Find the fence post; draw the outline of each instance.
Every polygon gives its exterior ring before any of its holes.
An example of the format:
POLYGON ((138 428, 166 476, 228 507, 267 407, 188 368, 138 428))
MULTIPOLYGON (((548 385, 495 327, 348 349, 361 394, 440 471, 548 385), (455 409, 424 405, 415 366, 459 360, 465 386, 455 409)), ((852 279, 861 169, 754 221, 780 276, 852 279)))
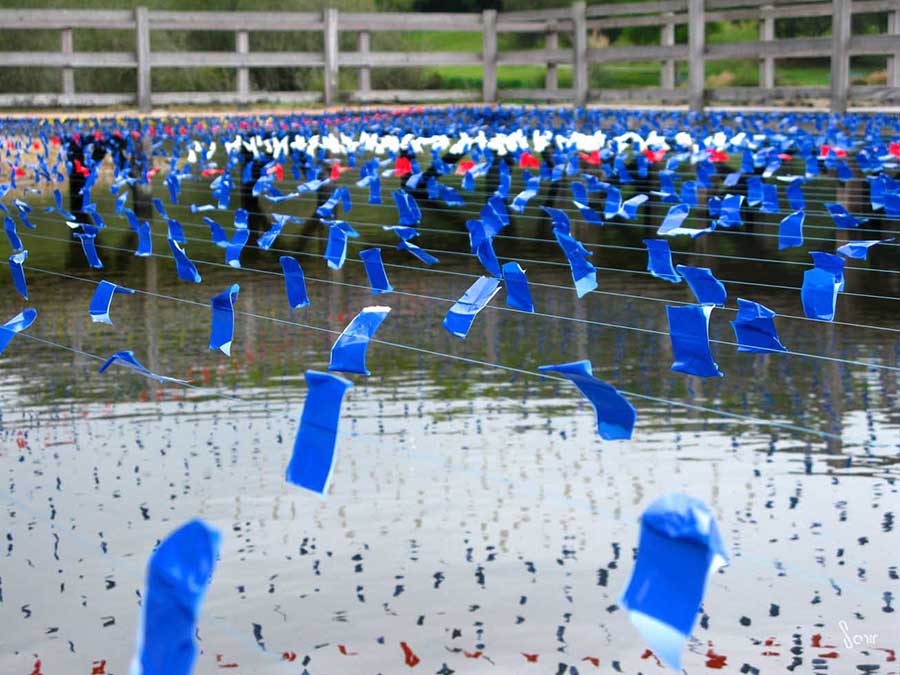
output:
MULTIPOLYGON (((775 40, 774 19, 771 13, 774 9, 774 5, 765 5, 761 7, 760 40, 768 42, 775 40)), ((759 87, 766 89, 772 89, 774 86, 774 74, 775 62, 773 57, 764 55, 759 62, 759 87)))
POLYGON ((833 0, 832 8, 832 39, 831 62, 831 112, 842 113, 846 112, 849 86, 849 56, 848 51, 851 29, 851 0, 833 0))
MULTIPOLYGON (((900 48, 888 57, 887 68, 887 78, 886 82, 887 86, 896 87, 900 87, 900 48)), ((900 42, 900 9, 896 9, 888 14, 888 33, 898 37, 898 42, 900 42)))
POLYGON ((588 94, 587 32, 586 5, 585 0, 580 0, 572 5, 573 37, 573 84, 574 104, 578 107, 584 106, 587 102, 588 94))
POLYGON ((497 99, 497 10, 487 9, 482 12, 483 47, 482 51, 483 73, 483 102, 488 103, 495 103, 497 99))
POLYGON ((148 9, 143 6, 137 6, 135 10, 136 54, 137 68, 137 103, 140 112, 150 112, 152 107, 151 90, 151 58, 150 27, 148 9))
MULTIPOLYGON (((237 93, 242 100, 246 99, 249 95, 249 69, 245 67, 239 67, 237 71, 236 84, 236 89, 237 93)), ((250 50, 249 45, 249 31, 236 31, 236 47, 235 49, 237 54, 248 54, 250 50)))
POLYGON ((694 112, 703 112, 705 101, 705 7, 704 0, 688 0, 688 22, 689 96, 689 109, 694 112))
MULTIPOLYGON (((667 12, 663 14, 665 21, 661 30, 661 46, 672 48, 675 44, 675 16, 674 12, 667 12)), ((662 63, 661 78, 661 88, 670 90, 675 88, 675 61, 672 59, 667 59, 662 63)))
MULTIPOLYGON (((546 26, 545 45, 545 49, 558 49, 559 44, 558 25, 557 21, 549 21, 546 26)), ((545 79, 545 89, 554 91, 558 89, 558 66, 556 62, 548 61, 545 79)))
MULTIPOLYGON (((359 31, 357 39, 357 48, 359 53, 365 57, 366 62, 370 51, 370 31, 359 31)), ((358 90, 361 92, 369 92, 371 89, 371 80, 370 69, 367 65, 360 68, 358 78, 358 90)))
MULTIPOLYGON (((65 66, 62 70, 62 92, 65 97, 73 96, 75 92, 74 69, 65 66)), ((70 55, 74 52, 74 47, 73 32, 71 28, 64 28, 61 33, 61 50, 63 54, 70 55)))
POLYGON ((323 11, 324 35, 324 94, 326 106, 334 105, 338 100, 339 89, 338 74, 338 53, 339 49, 338 38, 338 9, 328 8, 323 11))

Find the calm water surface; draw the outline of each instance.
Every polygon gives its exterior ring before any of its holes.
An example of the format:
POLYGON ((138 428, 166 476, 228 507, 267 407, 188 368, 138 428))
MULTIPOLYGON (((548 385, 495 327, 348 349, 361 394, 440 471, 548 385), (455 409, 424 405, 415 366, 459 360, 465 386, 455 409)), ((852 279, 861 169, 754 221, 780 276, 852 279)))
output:
MULTIPOLYGON (((4 270, 0 317, 34 305, 40 316, 28 334, 78 350, 74 353, 19 335, 2 357, 2 549, 0 553, 0 672, 12 675, 126 673, 134 644, 146 561, 157 541, 187 519, 200 516, 223 532, 222 552, 200 619, 198 673, 405 673, 403 641, 421 660, 414 673, 663 673, 616 604, 633 565, 640 513, 656 496, 683 490, 711 505, 733 562, 712 578, 684 663, 686 672, 898 672, 898 616, 897 458, 900 447, 897 372, 793 355, 740 355, 732 345, 712 345, 724 378, 713 381, 672 373, 668 336, 610 327, 608 323, 666 332, 665 301, 690 302, 689 289, 637 273, 646 265, 645 253, 613 247, 595 251, 600 292, 576 301, 568 268, 554 243, 499 239, 499 258, 525 260, 538 311, 570 320, 505 311, 502 290, 462 343, 439 326, 448 308, 483 270, 467 253, 466 236, 424 232, 417 242, 443 259, 432 271, 389 247, 396 240, 376 227, 359 225, 362 241, 382 244, 391 279, 399 293, 372 298, 354 241, 342 272, 329 271, 321 257, 327 232, 315 223, 289 225, 270 252, 245 249, 242 270, 229 270, 198 216, 175 206, 204 282, 198 286, 177 280, 160 219, 153 222, 156 258, 134 258, 135 238, 112 213, 112 197, 96 194, 110 227, 97 238, 104 271, 89 270, 60 218, 36 213, 39 238, 19 228, 28 249, 29 303, 15 295, 4 270), (623 390, 821 430, 833 438, 738 421, 659 402, 632 399, 640 414, 632 442, 600 440, 591 408, 569 384, 373 343, 367 360, 373 376, 357 378, 345 401, 337 467, 327 501, 288 485, 283 479, 305 394, 303 372, 326 367, 334 333, 369 303, 393 307, 378 337, 426 350, 532 370, 543 364, 590 358, 596 375, 623 390), (208 350, 209 297, 239 282, 238 310, 281 321, 238 315, 232 358, 208 350), (97 359, 128 348, 153 371, 194 381, 196 389, 162 386, 118 368, 99 375, 97 359), (312 305, 290 313, 277 259, 284 251, 296 255, 306 271, 312 305), (86 307, 101 278, 155 295, 115 296, 111 326, 91 323, 86 307), (847 647, 841 625, 870 642, 847 647)), ((898 333, 779 317, 779 337, 793 351, 897 367, 898 333)), ((711 267, 721 279, 800 287, 804 267, 676 254, 676 262, 711 267)), ((717 233, 696 242, 673 242, 674 249, 806 262, 804 250, 779 255, 776 239, 717 233)), ((900 329, 898 302, 840 296, 837 320, 900 329)), ((731 308, 740 295, 786 315, 802 316, 798 291, 728 284, 731 308)), ((574 225, 584 242, 639 247, 652 228, 574 225)), ((848 271, 846 291, 900 297, 899 275, 848 271)), ((552 240, 550 225, 531 208, 503 234, 552 240)), ((427 210, 423 227, 464 232, 465 214, 427 210)), ((900 270, 897 248, 881 247, 853 266, 900 270)), ((733 311, 714 310, 711 337, 732 342, 733 311)), ((392 223, 393 210, 358 205, 352 222, 392 223)), ((308 216, 315 204, 291 201, 273 209, 308 216)), ((186 185, 184 201, 207 202, 204 184, 186 185)), ((659 206, 647 210, 644 222, 659 224, 659 206)), ((833 231, 806 230, 808 236, 832 237, 833 231)), ((834 250, 830 240, 807 247, 834 250)), ((776 224, 780 216, 752 216, 776 224)))

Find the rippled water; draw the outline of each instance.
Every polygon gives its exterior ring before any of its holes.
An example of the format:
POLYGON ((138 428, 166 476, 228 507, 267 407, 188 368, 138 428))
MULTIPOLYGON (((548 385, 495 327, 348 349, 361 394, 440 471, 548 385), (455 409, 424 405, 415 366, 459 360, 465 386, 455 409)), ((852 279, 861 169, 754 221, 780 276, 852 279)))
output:
MULTIPOLYGON (((418 242, 443 260, 428 271, 402 252, 384 252, 395 294, 372 299, 354 241, 343 272, 328 271, 321 257, 326 231, 315 223, 289 226, 274 246, 296 255, 306 270, 312 306, 290 313, 274 251, 244 250, 244 270, 229 270, 196 214, 170 207, 183 224, 204 284, 177 281, 159 219, 154 224, 156 258, 133 258, 134 238, 112 214, 112 198, 96 194, 110 226, 97 240, 105 271, 90 270, 60 218, 36 214, 37 236, 25 232, 30 300, 40 316, 28 334, 78 351, 69 351, 19 335, 0 359, 2 395, 3 536, 0 565, 0 672, 16 675, 73 673, 126 673, 133 648, 146 560, 158 540, 185 520, 199 515, 224 532, 222 551, 200 620, 198 673, 396 673, 406 671, 402 641, 421 659, 414 672, 503 673, 662 672, 616 603, 632 569, 640 513, 657 495, 680 490, 708 502, 720 524, 733 564, 712 577, 684 664, 686 672, 897 672, 897 488, 898 428, 897 371, 798 356, 738 354, 732 345, 712 345, 725 377, 711 382, 671 372, 664 301, 690 302, 689 290, 639 273, 647 262, 642 251, 604 247, 595 253, 600 291, 577 302, 568 268, 554 243, 498 238, 497 254, 525 261, 540 317, 504 310, 502 292, 478 318, 464 343, 439 327, 445 312, 482 270, 467 252, 466 236, 424 232, 418 242), (345 402, 337 468, 327 501, 286 484, 283 478, 303 401, 305 369, 325 369, 335 332, 368 303, 394 308, 378 337, 419 351, 373 344, 367 358, 372 377, 358 377, 345 402), (590 358, 597 376, 626 391, 821 430, 831 437, 742 422, 662 402, 633 399, 639 416, 632 442, 602 442, 590 406, 567 384, 439 356, 444 353, 520 368, 590 358), (209 298, 237 282, 239 314, 232 358, 208 350, 209 298), (156 373, 191 379, 198 388, 164 387, 120 369, 98 375, 98 359, 127 348, 156 373), (91 324, 86 307, 101 278, 149 293, 114 298, 111 325, 91 324), (845 644, 842 625, 851 637, 877 635, 867 644, 845 644)), ((900 345, 894 332, 779 317, 780 338, 792 351, 897 367, 900 345)), ((721 279, 799 287, 804 266, 676 254, 676 262, 711 267, 721 279)), ((778 253, 775 239, 717 233, 694 242, 673 242, 674 249, 806 262, 805 252, 778 253)), ((838 321, 900 329, 897 302, 841 295, 838 321)), ((730 307, 740 295, 786 315, 802 316, 798 291, 728 284, 730 307)), ((585 242, 637 248, 653 229, 580 225, 574 231, 585 242)), ((847 292, 899 296, 899 275, 850 270, 847 292)), ((503 234, 552 240, 550 226, 531 209, 503 234)), ((427 210, 423 227, 464 232, 465 214, 427 210)), ((733 311, 713 312, 711 337, 732 342, 733 311)), ((866 266, 898 270, 897 249, 875 247, 866 266)), ((10 317, 23 307, 5 272, 0 316, 10 317)), ((353 222, 387 223, 392 211, 357 205, 353 222)), ((380 228, 357 225, 363 242, 394 243, 380 228)), ((315 204, 291 201, 274 210, 309 215, 315 204)), ((197 185, 186 187, 186 202, 202 199, 197 185)), ((664 211, 654 206, 644 216, 653 224, 664 211)), ((833 242, 812 242, 810 248, 833 250, 833 242)))

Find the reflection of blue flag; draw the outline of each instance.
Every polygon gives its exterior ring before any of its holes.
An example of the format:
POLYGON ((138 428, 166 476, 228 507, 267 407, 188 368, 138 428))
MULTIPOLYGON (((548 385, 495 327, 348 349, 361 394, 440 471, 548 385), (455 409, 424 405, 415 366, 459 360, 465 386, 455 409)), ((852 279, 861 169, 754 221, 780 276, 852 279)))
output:
POLYGON ((708 305, 704 306, 666 306, 670 337, 674 358, 671 370, 702 377, 722 377, 723 373, 719 369, 710 352, 708 327, 709 319, 713 307, 708 305))
POLYGON ((114 294, 135 294, 134 290, 128 288, 122 287, 107 281, 101 281, 96 289, 89 306, 89 313, 93 322, 112 324, 109 314, 111 304, 114 294))
POLYGON ((464 340, 475 317, 488 303, 499 290, 500 280, 495 278, 481 276, 450 309, 444 319, 442 324, 447 331, 464 340))
POLYGON ((351 321, 338 338, 332 348, 330 363, 328 367, 328 371, 335 371, 356 373, 367 375, 371 374, 366 367, 366 352, 372 337, 391 311, 390 307, 378 306, 372 306, 365 308, 351 321))
POLYGON ((230 288, 215 296, 211 300, 212 317, 211 334, 209 345, 210 350, 220 350, 230 357, 234 330, 234 303, 237 298, 240 288, 238 284, 233 284, 230 288))
POLYGON ((786 347, 779 341, 774 323, 775 312, 758 303, 738 298, 738 311, 736 319, 731 322, 738 344, 738 351, 742 352, 765 353, 776 351, 787 351, 786 347))
POLYGON ((590 361, 583 360, 575 362, 557 365, 545 365, 538 368, 539 372, 557 372, 571 381, 591 403, 596 415, 599 435, 606 440, 615 440, 630 439, 636 418, 636 412, 633 406, 612 386, 594 377, 590 361))
POLYGON ((728 563, 728 558, 712 513, 704 503, 685 495, 671 494, 655 500, 643 514, 637 556, 630 581, 618 603, 628 611, 630 619, 654 653, 673 669, 681 671, 681 652, 695 622, 703 597, 709 573, 728 563))
POLYGON ((284 276, 287 297, 291 309, 297 309, 309 305, 310 303, 307 293, 303 271, 299 263, 295 258, 288 256, 281 256, 280 261, 284 276))
POLYGON ((37 310, 32 308, 28 308, 0 326, 0 354, 3 353, 16 334, 28 328, 34 321, 37 315, 37 310))
POLYGON ((219 550, 221 537, 217 531, 200 520, 192 520, 171 533, 151 556, 148 566, 143 613, 137 650, 130 672, 142 675, 190 675, 198 652, 194 639, 200 607, 211 578, 219 550))
POLYGON ((322 495, 327 491, 335 460, 335 447, 342 400, 346 390, 353 386, 350 381, 332 374, 309 370, 305 374, 308 390, 291 459, 286 471, 286 481, 322 495))

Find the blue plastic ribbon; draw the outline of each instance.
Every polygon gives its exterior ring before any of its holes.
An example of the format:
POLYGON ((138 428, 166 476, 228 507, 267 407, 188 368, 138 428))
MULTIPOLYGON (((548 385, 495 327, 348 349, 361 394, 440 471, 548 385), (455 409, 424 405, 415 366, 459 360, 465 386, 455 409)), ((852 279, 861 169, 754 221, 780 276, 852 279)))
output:
POLYGON ((675 270, 673 265, 671 252, 668 241, 659 239, 646 239, 642 241, 648 249, 648 263, 647 270, 655 277, 662 279, 671 283, 681 283, 681 276, 675 270))
POLYGON ((428 266, 432 265, 439 262, 438 258, 432 255, 420 247, 408 240, 402 240, 397 246, 397 250, 406 250, 428 266))
POLYGON ((187 381, 160 375, 152 372, 137 361, 132 351, 118 351, 106 360, 99 370, 100 373, 104 373, 112 364, 117 364, 127 368, 145 377, 156 380, 160 382, 169 382, 179 384, 188 384, 187 381))
POLYGON ((286 481, 324 496, 327 491, 335 462, 335 448, 342 401, 346 390, 353 386, 351 382, 339 376, 307 369, 305 376, 307 384, 307 394, 291 458, 286 471, 286 481))
POLYGON ((0 354, 4 353, 5 350, 16 334, 25 330, 31 326, 37 315, 37 310, 33 308, 27 308, 0 326, 0 354))
POLYGON ((176 263, 176 268, 178 277, 184 280, 196 283, 201 283, 201 276, 193 262, 188 258, 186 253, 179 243, 169 238, 169 246, 176 263))
POLYGON ((824 321, 833 321, 836 310, 836 303, 841 284, 836 275, 822 268, 817 267, 805 271, 801 288, 801 300, 805 316, 809 318, 824 321))
POLYGON ((655 500, 642 515, 637 556, 630 580, 619 602, 652 651, 670 667, 681 673, 681 652, 696 620, 710 572, 728 564, 728 557, 711 510, 699 500, 680 494, 671 494, 655 500))
POLYGON ((310 304, 305 283, 304 273, 299 263, 295 258, 288 256, 281 256, 279 260, 283 271, 287 297, 291 309, 298 309, 306 306, 310 304))
POLYGON ((464 340, 476 316, 489 302, 499 290, 500 280, 496 278, 481 276, 450 309, 444 319, 442 325, 448 332, 464 340))
POLYGON ((28 299, 27 285, 23 267, 24 263, 28 255, 28 250, 23 250, 8 257, 8 261, 15 288, 24 299, 28 299))
POLYGON ((702 305, 725 305, 727 298, 727 292, 724 285, 714 277, 712 271, 708 268, 693 267, 682 265, 677 265, 676 270, 687 282, 698 303, 702 305))
POLYGON ((502 266, 503 279, 506 290, 506 301, 507 305, 521 311, 533 313, 535 310, 527 279, 525 272, 517 262, 513 261, 509 261, 502 266))
POLYGON ((230 357, 234 331, 234 305, 240 290, 239 284, 233 284, 229 289, 211 298, 212 320, 209 346, 210 350, 220 350, 226 355, 230 357))
POLYGON ((779 250, 803 245, 803 225, 805 217, 804 211, 800 210, 785 217, 779 224, 779 250))
POLYGON ((787 351, 786 347, 779 341, 774 322, 775 312, 759 303, 738 298, 738 312, 735 320, 731 322, 738 344, 738 352, 765 353, 783 351, 787 351))
POLYGON ((591 254, 583 245, 568 234, 555 230, 554 234, 559 245, 562 249, 570 265, 577 295, 579 299, 589 292, 597 288, 596 268, 585 259, 591 254))
POLYGON ((573 383, 590 402, 595 412, 598 428, 598 433, 604 440, 626 440, 631 438, 636 418, 636 409, 614 387, 594 377, 592 371, 592 364, 588 359, 564 364, 539 366, 539 372, 557 372, 573 383))
POLYGON ((671 367, 673 371, 704 377, 723 377, 722 373, 713 359, 710 351, 708 325, 713 307, 709 305, 695 306, 666 306, 670 338, 675 361, 671 367))
POLYGON ((848 243, 837 248, 836 252, 848 258, 863 260, 867 260, 868 250, 877 244, 894 241, 894 237, 878 240, 861 240, 848 243))
POLYGON ((390 313, 391 308, 383 306, 372 306, 365 308, 351 321, 338 338, 332 348, 330 362, 328 367, 329 371, 349 372, 367 375, 371 374, 366 365, 366 355, 369 344, 374 334, 390 313))
POLYGON ((135 294, 134 290, 106 281, 101 281, 98 285, 92 298, 89 307, 89 313, 93 323, 104 323, 113 325, 109 315, 109 311, 114 294, 135 294))
POLYGON ((377 248, 373 248, 360 251, 360 257, 363 261, 365 269, 371 288, 373 295, 384 293, 389 293, 394 290, 388 279, 382 259, 381 254, 381 250, 377 248))
POLYGON ((130 672, 142 675, 190 675, 199 650, 194 640, 200 607, 211 579, 219 551, 221 536, 219 532, 200 520, 192 520, 168 535, 149 560, 137 652, 130 672))

